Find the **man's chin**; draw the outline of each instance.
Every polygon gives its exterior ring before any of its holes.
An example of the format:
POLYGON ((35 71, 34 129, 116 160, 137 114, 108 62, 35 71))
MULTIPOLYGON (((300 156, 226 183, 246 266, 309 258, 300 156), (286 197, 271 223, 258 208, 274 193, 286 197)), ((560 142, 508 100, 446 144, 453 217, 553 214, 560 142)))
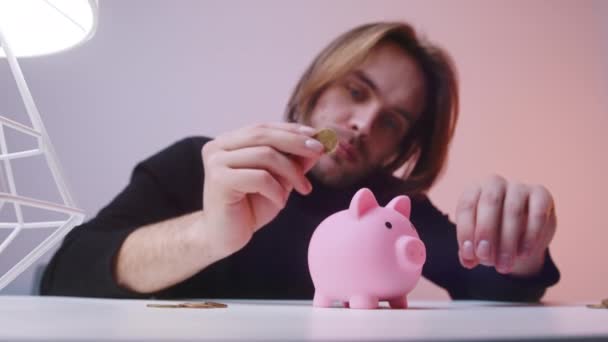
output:
POLYGON ((313 177, 321 183, 327 186, 337 188, 344 188, 353 185, 362 179, 362 175, 352 170, 346 170, 339 165, 331 162, 326 162, 320 161, 310 171, 313 177))

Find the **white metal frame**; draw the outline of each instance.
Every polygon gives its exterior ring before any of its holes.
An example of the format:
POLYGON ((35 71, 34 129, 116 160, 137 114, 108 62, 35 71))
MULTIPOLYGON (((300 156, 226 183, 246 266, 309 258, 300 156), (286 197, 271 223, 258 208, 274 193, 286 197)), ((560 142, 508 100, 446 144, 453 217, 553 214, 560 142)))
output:
POLYGON ((15 211, 16 222, 0 222, 0 229, 12 229, 11 233, 0 243, 0 258, 5 249, 17 236, 23 229, 56 228, 53 232, 3 275, 0 278, 0 291, 58 242, 74 227, 84 221, 84 211, 78 209, 69 191, 57 157, 26 82, 18 62, 0 28, 0 49, 3 49, 32 125, 31 127, 6 118, 0 112, 0 162, 1 166, 0 173, 4 173, 8 182, 8 192, 0 192, 0 209, 7 203, 13 203, 15 211), (18 195, 13 175, 11 160, 36 156, 44 155, 63 203, 54 203, 18 195), (5 134, 5 127, 13 129, 37 139, 37 148, 31 150, 12 152, 8 150, 5 134), (68 215, 68 218, 63 221, 25 222, 22 212, 22 207, 30 207, 47 210, 68 215))

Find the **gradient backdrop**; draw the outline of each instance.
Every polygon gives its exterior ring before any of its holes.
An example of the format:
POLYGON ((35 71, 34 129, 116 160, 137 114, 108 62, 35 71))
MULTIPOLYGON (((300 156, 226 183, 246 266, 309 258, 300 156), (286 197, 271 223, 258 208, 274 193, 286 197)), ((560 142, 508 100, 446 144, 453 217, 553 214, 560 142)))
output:
MULTIPOLYGON (((337 1, 188 1, 100 0, 100 20, 98 32, 88 44, 62 54, 21 60, 21 64, 77 200, 91 217, 126 185, 133 164, 182 137, 195 134, 212 135, 252 123, 279 120, 294 83, 317 52, 335 36, 356 25, 375 20, 408 20, 428 38, 449 50, 457 63, 461 82, 461 116, 446 172, 431 192, 431 199, 453 219, 457 198, 467 184, 497 173, 514 180, 547 185, 556 198, 559 226, 551 251, 562 272, 562 281, 547 292, 546 300, 593 300, 608 296, 606 198, 608 191, 608 135, 604 134, 608 126, 608 1, 337 1)), ((8 68, 5 62, 0 63, 0 111, 12 117, 23 116, 23 109, 8 68)), ((20 172, 30 190, 52 192, 40 168, 28 167, 20 172)), ((31 294, 37 271, 33 266, 2 293, 31 294)), ((9 262, 41 237, 26 234, 9 250, 0 256, 0 264, 9 262)), ((411 298, 448 298, 444 291, 423 280, 411 298)))

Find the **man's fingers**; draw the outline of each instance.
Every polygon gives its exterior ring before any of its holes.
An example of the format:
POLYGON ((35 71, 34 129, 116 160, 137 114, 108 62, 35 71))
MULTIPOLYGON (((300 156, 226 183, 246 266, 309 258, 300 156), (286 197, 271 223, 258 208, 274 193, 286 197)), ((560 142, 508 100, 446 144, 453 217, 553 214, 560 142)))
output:
POLYGON ((506 181, 501 177, 494 175, 482 188, 476 214, 475 241, 475 249, 476 255, 482 265, 493 266, 496 252, 498 236, 502 222, 502 211, 503 203, 506 192, 506 181))
POLYGON ((260 169, 268 171, 272 174, 288 181, 287 191, 291 191, 292 188, 303 194, 309 193, 311 189, 310 183, 304 175, 299 164, 271 147, 267 146, 260 146, 256 147, 249 147, 227 152, 222 152, 218 157, 222 159, 222 163, 231 168, 240 169, 260 169))
POLYGON ((312 127, 304 125, 299 123, 287 122, 271 122, 267 123, 263 123, 255 125, 249 128, 261 127, 262 128, 280 129, 288 131, 295 133, 299 133, 304 134, 311 136, 315 134, 318 130, 312 127))
POLYGON ((553 212, 553 200, 548 190, 541 186, 533 186, 530 192, 528 203, 527 229, 523 238, 522 245, 519 253, 523 256, 530 256, 538 246, 544 229, 553 212))
POLYGON ((556 218, 553 198, 547 189, 542 186, 530 186, 518 183, 510 183, 500 176, 494 176, 481 186, 473 186, 466 190, 459 200, 456 213, 457 235, 459 247, 458 255, 460 262, 464 267, 471 268, 481 264, 487 266, 494 266, 498 272, 506 274, 513 272, 521 265, 518 261, 520 257, 537 255, 537 252, 543 252, 555 234, 556 218), (474 241, 474 257, 471 256, 469 239, 474 241))
POLYGON ((319 160, 322 155, 318 155, 317 157, 313 157, 307 158, 302 157, 294 156, 295 159, 301 167, 304 173, 306 173, 311 170, 314 166, 319 160))
POLYGON ((267 171, 256 169, 228 169, 223 174, 222 180, 230 191, 236 194, 235 202, 242 200, 242 196, 249 194, 258 194, 272 201, 279 209, 284 207, 288 197, 288 193, 272 174, 267 171))
POLYGON ((468 269, 471 269, 479 265, 479 261, 476 259, 473 260, 469 259, 465 259, 463 258, 462 249, 458 251, 459 260, 462 266, 468 269))
POLYGON ((475 255, 474 246, 476 215, 477 206, 481 192, 480 186, 471 186, 463 192, 458 202, 456 213, 456 218, 457 236, 459 247, 459 254, 461 257, 461 264, 466 267, 469 268, 476 266, 478 260, 475 255))
POLYGON ((220 148, 228 151, 257 146, 269 146, 281 152, 302 157, 312 158, 316 158, 323 153, 324 148, 322 144, 310 136, 315 133, 302 131, 302 126, 290 126, 296 124, 290 124, 284 123, 291 128, 287 129, 277 124, 272 125, 268 124, 254 126, 235 131, 218 137, 215 141, 220 148))
POLYGON ((528 187, 522 184, 516 183, 510 183, 507 188, 503 208, 502 221, 497 253, 496 270, 502 273, 509 273, 514 263, 515 259, 518 255, 518 247, 527 222, 528 198, 528 187))

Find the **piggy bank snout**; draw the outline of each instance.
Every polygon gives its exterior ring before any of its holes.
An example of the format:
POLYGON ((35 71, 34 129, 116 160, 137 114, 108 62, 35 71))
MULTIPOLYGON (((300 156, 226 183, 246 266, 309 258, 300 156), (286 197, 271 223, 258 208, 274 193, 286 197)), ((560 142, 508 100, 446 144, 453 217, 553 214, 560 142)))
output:
POLYGON ((401 236, 397 241, 396 246, 397 258, 401 267, 407 270, 416 270, 420 269, 426 260, 426 249, 423 243, 420 239, 414 237, 408 236, 401 236))

